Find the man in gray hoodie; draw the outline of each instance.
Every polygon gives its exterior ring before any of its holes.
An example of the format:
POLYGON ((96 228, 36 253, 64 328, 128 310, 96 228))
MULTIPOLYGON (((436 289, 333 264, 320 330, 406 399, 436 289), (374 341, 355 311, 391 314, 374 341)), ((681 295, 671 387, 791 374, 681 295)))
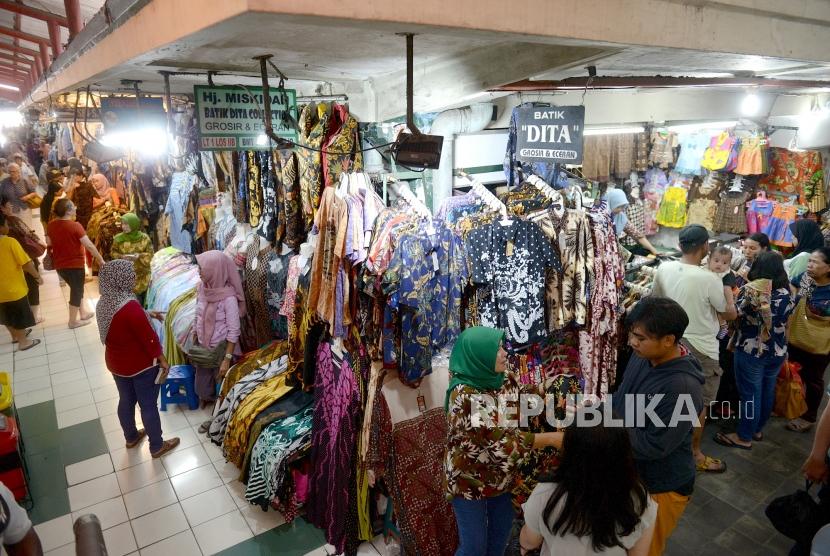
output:
POLYGON ((687 505, 693 490, 696 470, 692 450, 693 421, 703 408, 703 393, 704 375, 699 363, 680 342, 689 321, 686 311, 672 299, 651 296, 641 300, 628 315, 626 322, 629 329, 629 344, 634 352, 625 372, 620 387, 612 396, 613 412, 620 417, 626 414, 626 404, 635 403, 636 396, 642 396, 658 419, 647 418, 633 426, 628 424, 636 464, 641 477, 651 496, 659 504, 650 554, 662 554, 667 540, 676 526, 687 505))

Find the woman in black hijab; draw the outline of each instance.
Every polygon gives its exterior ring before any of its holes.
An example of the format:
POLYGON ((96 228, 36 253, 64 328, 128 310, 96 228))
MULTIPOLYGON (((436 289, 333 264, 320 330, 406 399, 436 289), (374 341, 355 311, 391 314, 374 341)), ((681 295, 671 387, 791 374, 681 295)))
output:
POLYGON ((805 219, 801 219, 791 223, 789 227, 794 237, 795 251, 785 260, 785 266, 788 276, 791 280, 806 271, 810 255, 814 251, 819 248, 824 246, 824 238, 821 232, 820 226, 814 221, 805 219))

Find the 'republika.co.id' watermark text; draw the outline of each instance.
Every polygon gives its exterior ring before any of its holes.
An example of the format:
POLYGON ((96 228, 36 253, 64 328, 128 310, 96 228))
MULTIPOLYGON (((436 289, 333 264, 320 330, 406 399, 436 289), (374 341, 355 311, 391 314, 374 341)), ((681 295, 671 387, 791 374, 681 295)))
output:
MULTIPOLYGON (((535 394, 506 394, 498 396, 478 394, 471 397, 471 423, 473 427, 497 427, 504 428, 527 427, 531 422, 543 418, 551 427, 562 428, 574 425, 578 427, 591 427, 595 426, 637 428, 647 427, 670 428, 686 423, 698 428, 701 421, 692 396, 688 394, 673 395, 669 397, 662 393, 652 394, 609 394, 601 404, 595 399, 580 395, 556 396, 552 395, 542 396, 535 394), (620 395, 624 398, 622 405, 613 410, 620 395)), ((750 401, 740 406, 744 416, 754 414, 754 403, 750 401)))

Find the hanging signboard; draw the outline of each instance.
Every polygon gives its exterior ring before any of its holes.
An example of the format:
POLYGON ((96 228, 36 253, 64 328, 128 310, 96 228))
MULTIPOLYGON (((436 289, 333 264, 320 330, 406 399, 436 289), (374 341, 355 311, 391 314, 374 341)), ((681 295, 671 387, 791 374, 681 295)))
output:
POLYGON ((205 86, 195 85, 194 92, 201 150, 252 150, 269 148, 269 141, 265 138, 264 111, 265 102, 270 100, 273 131, 277 136, 296 142, 298 135, 295 123, 298 118, 295 90, 270 88, 270 99, 264 99, 261 87, 219 86, 205 86))
POLYGON ((141 97, 139 103, 135 97, 110 97, 101 97, 100 102, 101 119, 107 133, 115 133, 121 131, 132 131, 143 128, 166 128, 166 117, 162 98, 153 97, 141 97))
POLYGON ((517 124, 517 159, 524 162, 542 162, 578 165, 582 163, 583 149, 583 132, 585 112, 584 106, 531 106, 519 109, 517 124))

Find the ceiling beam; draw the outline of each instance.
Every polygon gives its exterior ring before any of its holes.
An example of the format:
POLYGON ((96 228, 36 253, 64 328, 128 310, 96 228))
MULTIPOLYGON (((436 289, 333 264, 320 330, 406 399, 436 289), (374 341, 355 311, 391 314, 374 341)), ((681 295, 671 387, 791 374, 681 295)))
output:
POLYGON ((554 91, 583 90, 587 88, 600 90, 607 89, 655 88, 700 87, 751 87, 774 88, 807 88, 830 87, 830 81, 809 80, 785 80, 750 77, 710 78, 649 76, 649 77, 600 77, 591 78, 587 77, 576 77, 559 80, 523 80, 490 89, 490 91, 507 91, 516 92, 539 91, 554 91))
POLYGON ((54 60, 63 52, 63 46, 61 42, 60 31, 60 27, 58 23, 54 21, 47 22, 53 57, 54 60))
POLYGON ((9 72, 18 73, 24 76, 29 72, 26 69, 13 65, 8 64, 0 62, 0 70, 5 70, 3 71, 9 72))
POLYGON ((49 57, 49 48, 47 43, 40 42, 39 45, 40 57, 44 68, 48 68, 51 64, 51 61, 49 57))
POLYGON ((21 84, 25 79, 23 76, 16 74, 8 73, 0 69, 0 80, 7 80, 5 81, 11 80, 15 82, 15 85, 21 84))
POLYGON ((0 60, 4 60, 18 63, 19 64, 25 64, 31 66, 35 64, 34 60, 24 57, 19 56, 15 54, 8 54, 4 52, 0 51, 0 60))
POLYGON ((34 7, 6 0, 0 0, 0 9, 4 9, 11 12, 48 22, 53 21, 65 27, 69 25, 67 17, 34 7))
POLYGON ((18 39, 24 40, 38 44, 42 43, 48 45, 49 43, 49 39, 35 35, 16 30, 5 27, 0 27, 0 34, 6 35, 18 39))
POLYGON ((0 41, 0 49, 7 50, 16 53, 31 56, 36 59, 39 58, 40 54, 39 51, 32 49, 26 47, 16 46, 12 44, 0 41))

